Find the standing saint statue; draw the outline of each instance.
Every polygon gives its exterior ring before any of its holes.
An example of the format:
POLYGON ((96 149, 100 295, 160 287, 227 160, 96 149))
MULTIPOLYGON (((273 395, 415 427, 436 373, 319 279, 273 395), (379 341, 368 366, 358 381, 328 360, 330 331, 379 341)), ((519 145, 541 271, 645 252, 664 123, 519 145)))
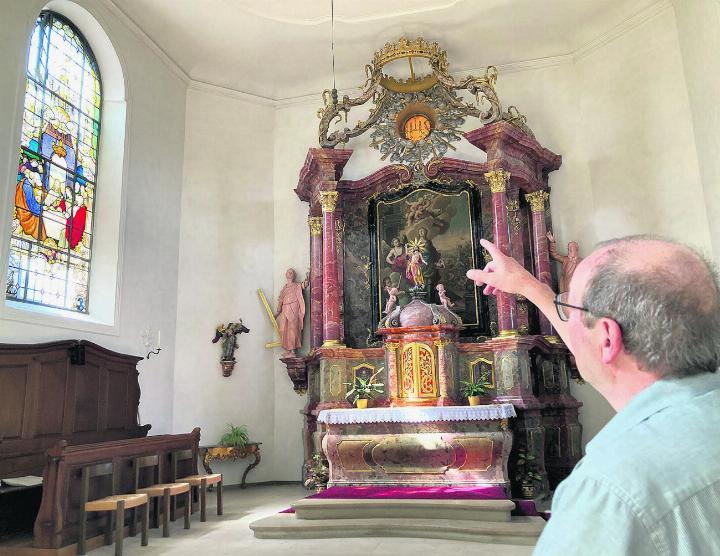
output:
POLYGON ((553 259, 561 263, 562 271, 559 282, 559 293, 563 293, 568 291, 570 282, 575 270, 582 259, 579 255, 579 248, 577 242, 573 241, 568 243, 568 256, 561 255, 557 252, 556 241, 552 233, 548 231, 547 236, 549 243, 549 253, 553 259))
POLYGON ((308 286, 309 280, 308 276, 301 284, 296 282, 296 272, 290 267, 285 274, 287 282, 281 291, 277 303, 275 316, 280 332, 282 345, 284 349, 283 357, 294 357, 296 349, 301 347, 305 310, 305 304, 302 290, 308 286))

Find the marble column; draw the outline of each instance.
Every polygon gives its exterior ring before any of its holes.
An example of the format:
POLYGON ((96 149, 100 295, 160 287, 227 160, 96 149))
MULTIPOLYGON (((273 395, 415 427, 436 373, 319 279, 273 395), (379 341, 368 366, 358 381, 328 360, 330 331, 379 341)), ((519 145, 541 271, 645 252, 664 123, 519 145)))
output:
MULTIPOLYGON (((503 254, 510 256, 506 189, 510 178, 510 172, 500 169, 485 173, 485 177, 490 187, 492 197, 494 242, 503 254)), ((497 303, 499 337, 510 337, 518 335, 517 326, 517 304, 515 296, 499 292, 496 297, 497 303)))
MULTIPOLYGON (((524 195, 530 205, 532 218, 533 251, 535 264, 535 275, 539 280, 552 288, 552 279, 548 246, 545 209, 545 201, 549 198, 549 194, 545 190, 540 190, 524 195)), ((539 315, 540 333, 546 336, 550 336, 554 337, 555 332, 546 316, 540 312, 539 315)))
POLYGON ((309 216, 308 221, 310 230, 311 268, 311 273, 310 278, 311 284, 310 295, 311 303, 310 314, 311 336, 311 350, 321 346, 323 341, 323 243, 322 239, 323 221, 323 217, 319 216, 309 216))
MULTIPOLYGON (((524 266, 525 258, 522 223, 520 212, 519 199, 519 191, 517 187, 513 187, 507 190, 507 205, 510 252, 512 256, 519 264, 524 266)), ((529 329, 528 311, 527 300, 521 296, 516 296, 517 306, 517 316, 516 325, 518 332, 522 335, 528 333, 529 329)))
POLYGON ((344 226, 343 215, 341 209, 336 208, 335 212, 336 216, 335 225, 336 255, 338 274, 338 279, 337 286, 339 298, 339 313, 340 335, 339 339, 341 344, 345 344, 344 315, 344 226))
POLYGON ((333 190, 319 192, 323 215, 323 228, 322 232, 323 252, 323 347, 341 346, 340 335, 340 298, 338 286, 338 266, 336 240, 336 206, 339 192, 333 190))

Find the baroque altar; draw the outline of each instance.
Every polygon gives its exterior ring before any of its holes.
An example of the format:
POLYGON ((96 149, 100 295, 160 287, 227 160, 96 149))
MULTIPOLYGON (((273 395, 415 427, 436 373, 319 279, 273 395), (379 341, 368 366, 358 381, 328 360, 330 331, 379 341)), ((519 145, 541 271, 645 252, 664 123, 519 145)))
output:
MULTIPOLYGON (((485 402, 495 407, 511 403, 515 416, 506 421, 474 421, 474 432, 438 420, 429 431, 426 425, 405 422, 377 424, 367 434, 391 436, 427 432, 447 459, 425 454, 443 470, 424 482, 435 482, 465 456, 453 434, 497 434, 493 454, 509 452, 491 465, 510 468, 477 480, 499 483, 510 479, 514 493, 514 462, 522 451, 532 455, 542 482, 535 487, 538 496, 544 495, 569 473, 581 456, 580 403, 570 395, 569 384, 575 363, 545 317, 522 297, 510 295, 486 296, 464 276, 467 269, 484 267, 487 255, 478 244, 481 237, 489 239, 552 287, 557 281, 550 263, 547 234, 552 227, 549 205, 549 175, 561 166, 561 157, 540 145, 521 113, 513 105, 504 109, 496 92, 497 70, 490 66, 484 75, 456 80, 450 73, 446 54, 435 42, 399 40, 378 51, 366 69, 367 79, 360 97, 339 99, 327 90, 320 115, 319 148, 310 147, 295 190, 300 200, 308 203, 309 245, 311 259, 309 312, 310 342, 308 354, 282 358, 297 393, 307 394, 303 426, 306 462, 323 446, 338 472, 330 481, 355 481, 342 460, 339 435, 356 435, 359 423, 333 424, 325 411, 351 408, 344 396, 357 377, 373 376, 386 385, 385 393, 373 401, 374 407, 403 412, 427 407, 432 412, 467 403, 461 392, 462 382, 482 382, 487 392, 485 402), (339 147, 366 132, 387 165, 358 180, 343 179, 343 171, 354 150, 339 147), (372 102, 369 116, 352 127, 331 128, 357 106, 372 102), (460 160, 447 155, 460 139, 477 148, 477 160, 460 160), (408 61, 411 69, 407 79, 391 77, 408 61), (468 132, 460 129, 468 118, 478 119, 480 126, 468 132)), ((352 462, 383 468, 373 454, 380 448, 356 445, 352 462)))

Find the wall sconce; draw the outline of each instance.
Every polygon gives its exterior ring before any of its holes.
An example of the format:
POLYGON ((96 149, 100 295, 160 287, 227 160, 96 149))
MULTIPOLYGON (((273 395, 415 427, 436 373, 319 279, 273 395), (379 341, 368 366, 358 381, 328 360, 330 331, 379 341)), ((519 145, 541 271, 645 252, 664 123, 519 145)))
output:
POLYGON ((155 329, 149 326, 143 330, 141 335, 144 347, 148 350, 148 352, 145 358, 149 359, 152 354, 158 355, 161 351, 160 342, 160 329, 155 329))

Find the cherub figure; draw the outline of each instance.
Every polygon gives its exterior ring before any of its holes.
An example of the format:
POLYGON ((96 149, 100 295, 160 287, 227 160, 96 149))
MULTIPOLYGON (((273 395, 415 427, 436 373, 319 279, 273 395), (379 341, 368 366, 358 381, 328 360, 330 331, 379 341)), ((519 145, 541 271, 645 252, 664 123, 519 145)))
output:
POLYGON ((389 297, 386 303, 386 306, 384 312, 385 314, 389 314, 393 312, 397 306, 398 296, 406 292, 400 291, 397 287, 391 286, 385 289, 388 293, 389 297))
POLYGON ((241 319, 237 322, 231 322, 226 325, 220 324, 216 329, 216 333, 212 343, 217 343, 221 338, 223 353, 220 361, 235 361, 234 351, 239 347, 237 341, 237 335, 250 332, 250 330, 244 326, 241 319))
POLYGON ((436 287, 437 292, 442 305, 449 309, 455 305, 447 296, 445 288, 443 284, 439 283, 436 287))

